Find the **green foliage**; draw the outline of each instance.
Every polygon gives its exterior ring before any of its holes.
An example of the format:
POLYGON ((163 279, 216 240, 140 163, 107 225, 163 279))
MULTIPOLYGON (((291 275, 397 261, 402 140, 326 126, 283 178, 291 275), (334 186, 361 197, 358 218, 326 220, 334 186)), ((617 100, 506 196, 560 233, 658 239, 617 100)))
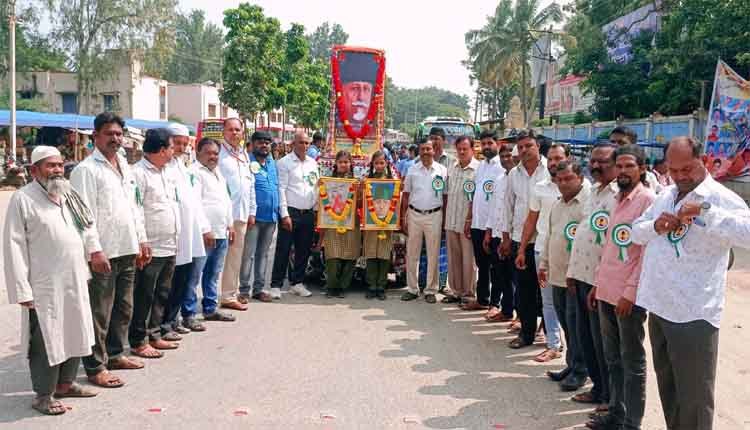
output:
MULTIPOLYGON (((44 99, 36 97, 28 99, 16 97, 16 109, 19 110, 41 112, 49 111, 50 107, 44 99)), ((0 109, 10 109, 10 104, 9 89, 5 88, 0 93, 0 109)))
POLYGON ((349 36, 340 24, 335 23, 332 25, 327 22, 325 22, 317 27, 313 33, 307 36, 310 48, 310 53, 311 57, 327 63, 330 57, 331 49, 334 45, 344 45, 348 40, 349 36))
POLYGON ((587 76, 584 86, 585 91, 596 93, 595 114, 599 119, 613 119, 620 115, 627 117, 643 117, 657 111, 667 115, 686 114, 700 107, 701 85, 706 83, 706 95, 703 108, 708 107, 716 63, 719 57, 741 73, 750 62, 750 18, 747 12, 750 8, 750 0, 736 0, 719 2, 710 0, 666 0, 662 2, 663 15, 661 29, 656 35, 642 34, 633 41, 633 58, 629 64, 616 64, 609 61, 606 52, 606 40, 600 29, 602 25, 647 3, 642 1, 600 2, 593 0, 577 0, 572 8, 573 16, 565 29, 574 37, 575 42, 565 45, 568 55, 564 72, 587 76))
MULTIPOLYGON (((48 39, 38 32, 39 24, 39 11, 32 4, 22 8, 18 4, 15 11, 18 18, 16 26, 16 71, 46 70, 67 70, 65 64, 66 58, 63 52, 51 45, 48 39)), ((0 50, 2 54, 0 66, 0 74, 4 75, 8 74, 9 62, 8 58, 9 52, 9 26, 8 21, 3 14, 3 19, 0 19, 0 50)), ((8 10, 8 0, 0 0, 0 10, 4 11, 8 10)))
POLYGON ((460 117, 468 120, 468 98, 450 91, 433 87, 427 87, 419 89, 402 88, 395 85, 390 78, 387 78, 386 87, 386 117, 385 124, 390 128, 396 128, 408 133, 413 133, 415 122, 419 124, 426 116, 443 116, 460 117))

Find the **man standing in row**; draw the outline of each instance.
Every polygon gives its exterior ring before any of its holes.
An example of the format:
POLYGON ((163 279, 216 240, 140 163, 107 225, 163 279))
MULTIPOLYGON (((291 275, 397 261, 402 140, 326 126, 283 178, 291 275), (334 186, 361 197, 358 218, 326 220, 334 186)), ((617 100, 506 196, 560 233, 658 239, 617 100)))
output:
POLYGON ((669 430, 711 430, 713 426, 714 405, 720 322, 724 305, 728 260, 731 246, 747 248, 750 243, 750 209, 739 196, 711 178, 702 162, 702 143, 690 137, 682 136, 671 140, 666 151, 669 173, 675 184, 657 197, 653 204, 633 225, 633 242, 645 246, 640 283, 636 304, 649 312, 649 335, 663 412, 669 430))
POLYGON ((599 313, 605 358, 610 376, 610 408, 608 414, 595 418, 587 427, 597 429, 623 428, 630 430, 640 430, 644 413, 646 396, 646 355, 644 347, 646 311, 635 304, 641 269, 642 246, 632 243, 632 224, 653 202, 656 196, 652 190, 646 187, 646 155, 642 148, 635 145, 623 145, 614 152, 619 192, 616 197, 616 204, 611 215, 611 225, 596 275, 596 305, 599 313))
POLYGON ((525 269, 514 269, 518 299, 518 312, 521 323, 521 330, 518 337, 509 343, 510 347, 516 349, 532 345, 535 338, 537 327, 537 318, 540 312, 540 296, 534 252, 534 243, 533 236, 525 248, 520 247, 524 223, 528 214, 529 204, 529 198, 533 185, 549 177, 545 159, 540 155, 538 142, 532 129, 518 133, 516 146, 521 161, 519 165, 513 168, 508 175, 505 196, 505 215, 503 219, 502 229, 501 256, 515 261, 516 255, 524 252, 526 263, 525 269))
POLYGON ((98 115, 94 121, 94 152, 78 165, 71 174, 71 184, 91 212, 102 248, 102 257, 108 261, 91 261, 92 278, 89 282, 89 295, 94 326, 95 343, 91 355, 82 360, 90 382, 98 386, 111 388, 121 386, 125 383, 117 376, 107 371, 115 369, 138 369, 143 367, 142 361, 124 355, 133 309, 133 292, 136 269, 136 257, 149 259, 151 251, 147 241, 144 223, 136 201, 136 184, 130 165, 119 153, 123 140, 124 120, 109 112, 98 115))
POLYGON ((309 136, 303 130, 295 133, 292 152, 281 159, 277 164, 279 187, 279 208, 281 224, 277 237, 271 284, 273 294, 278 296, 287 272, 292 244, 294 245, 294 262, 289 276, 290 292, 299 296, 308 297, 313 294, 303 284, 306 266, 312 247, 316 220, 315 209, 317 201, 319 172, 318 163, 306 155, 310 142, 309 136))
MULTIPOLYGON (((610 143, 618 147, 626 145, 637 145, 638 139, 637 133, 629 127, 621 126, 617 126, 610 132, 609 139, 610 143)), ((656 193, 660 193, 663 187, 661 183, 653 172, 647 170, 645 173, 645 177, 646 181, 645 185, 656 193)))
POLYGON ((244 135, 244 123, 238 118, 229 118, 224 121, 224 141, 221 146, 219 158, 219 170, 226 181, 232 202, 233 208, 235 239, 228 249, 225 263, 224 272, 221 278, 221 307, 235 310, 244 311, 248 308, 247 304, 240 303, 237 298, 246 231, 254 227, 256 211, 254 176, 250 169, 250 159, 242 143, 244 135))
POLYGON ((152 257, 150 263, 142 259, 136 263, 139 269, 136 274, 133 317, 129 329, 129 341, 132 353, 143 358, 161 358, 163 354, 158 350, 176 349, 179 344, 161 339, 161 326, 171 287, 180 230, 180 213, 176 181, 166 165, 173 159, 172 137, 167 129, 152 129, 147 132, 143 146, 144 158, 135 164, 133 171, 137 188, 136 194, 142 211, 149 243, 152 247, 152 257))
POLYGON ((475 194, 474 187, 474 176, 480 162, 474 158, 472 139, 466 136, 458 137, 455 143, 458 161, 451 166, 448 171, 447 190, 447 205, 444 209, 445 215, 445 233, 447 242, 449 270, 448 275, 448 283, 450 290, 445 293, 442 303, 454 303, 474 300, 475 294, 475 280, 476 276, 470 230, 471 218, 467 217, 472 200, 475 194))
POLYGON ((608 142, 593 147, 590 159, 591 173, 595 182, 584 207, 583 219, 577 229, 569 264, 566 282, 570 291, 575 291, 577 300, 577 330, 583 355, 585 359, 589 377, 593 383, 592 391, 575 395, 572 400, 582 403, 593 404, 599 403, 598 412, 604 412, 608 409, 609 395, 609 375, 604 358, 600 325, 598 313, 590 310, 588 298, 595 285, 595 269, 599 264, 608 229, 612 227, 610 220, 611 214, 616 202, 615 197, 618 192, 614 159, 614 146, 608 142))
POLYGON ((279 214, 279 184, 276 163, 270 155, 270 146, 272 138, 267 131, 254 132, 251 138, 253 150, 250 156, 250 171, 254 176, 256 204, 256 224, 254 228, 249 230, 246 234, 240 280, 240 295, 238 299, 240 303, 247 304, 251 298, 264 302, 269 302, 273 299, 281 299, 281 293, 279 288, 272 289, 270 294, 265 291, 266 273, 269 251, 276 228, 279 214))
POLYGON ((411 167, 404 183, 402 198, 401 216, 404 233, 408 235, 407 242, 407 283, 408 291, 403 294, 401 300, 410 301, 419 297, 418 273, 419 257, 423 239, 426 243, 427 263, 425 298, 426 303, 436 303, 439 282, 438 277, 438 257, 443 220, 442 212, 446 199, 444 194, 447 169, 433 160, 433 142, 429 140, 419 145, 420 163, 411 167))
POLYGON ((58 415, 66 412, 66 407, 52 397, 91 397, 97 394, 74 383, 81 357, 91 355, 91 347, 95 342, 87 286, 90 275, 85 256, 90 256, 97 269, 104 271, 107 261, 101 250, 93 225, 93 218, 86 207, 70 189, 69 183, 63 178, 63 157, 55 147, 37 146, 31 156, 33 181, 13 194, 9 203, 4 228, 4 251, 5 282, 10 302, 22 305, 22 335, 21 350, 27 352, 33 389, 36 395, 31 406, 43 414, 58 415))

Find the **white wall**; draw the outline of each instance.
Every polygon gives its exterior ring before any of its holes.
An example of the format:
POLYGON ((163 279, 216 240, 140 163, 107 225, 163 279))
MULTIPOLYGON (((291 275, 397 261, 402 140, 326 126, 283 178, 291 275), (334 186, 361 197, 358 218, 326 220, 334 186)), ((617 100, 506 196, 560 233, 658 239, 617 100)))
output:
POLYGON ((238 112, 233 109, 228 109, 226 115, 222 115, 222 106, 219 96, 219 89, 213 86, 198 84, 169 84, 169 114, 180 118, 187 124, 196 126, 202 119, 232 117, 238 117, 238 112), (215 115, 209 115, 209 105, 216 106, 215 115))

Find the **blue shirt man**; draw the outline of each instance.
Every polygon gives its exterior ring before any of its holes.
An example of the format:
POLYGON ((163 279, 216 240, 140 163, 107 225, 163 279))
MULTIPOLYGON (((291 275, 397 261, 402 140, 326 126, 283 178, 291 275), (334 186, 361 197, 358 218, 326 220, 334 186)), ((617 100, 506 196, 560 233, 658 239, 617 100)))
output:
POLYGON ((319 132, 314 132, 312 143, 309 147, 307 151, 307 156, 308 156, 316 160, 318 159, 322 151, 323 145, 324 145, 323 140, 323 135, 319 132))
POLYGON ((280 203, 278 174, 275 162, 270 152, 272 137, 268 132, 256 132, 251 136, 252 150, 248 155, 250 163, 249 168, 255 179, 255 192, 257 208, 256 213, 256 224, 246 232, 244 252, 240 272, 240 294, 237 301, 247 304, 251 298, 264 302, 269 302, 273 299, 281 299, 280 291, 266 291, 265 286, 268 256, 271 243, 279 218, 280 203))

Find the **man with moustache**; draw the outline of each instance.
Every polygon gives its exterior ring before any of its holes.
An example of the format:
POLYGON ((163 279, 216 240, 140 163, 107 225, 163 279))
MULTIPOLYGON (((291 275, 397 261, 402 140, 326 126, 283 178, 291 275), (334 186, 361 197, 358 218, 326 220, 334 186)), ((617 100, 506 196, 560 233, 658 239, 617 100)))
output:
POLYGON ((720 322, 724 305, 728 261, 731 247, 748 247, 750 243, 750 209, 739 196, 711 178, 702 162, 702 143, 691 137, 682 136, 671 139, 666 151, 669 173, 675 184, 665 190, 633 225, 633 242, 645 246, 636 304, 649 312, 649 335, 663 412, 668 430, 711 430, 713 426, 714 405, 720 322))
POLYGON ((513 298, 512 287, 509 283, 500 285, 499 280, 490 275, 494 251, 499 244, 499 240, 492 240, 489 246, 484 247, 485 232, 490 216, 490 206, 492 197, 497 187, 498 178, 503 176, 505 172, 499 161, 495 130, 484 130, 480 135, 480 143, 484 159, 480 161, 475 173, 474 186, 474 195, 467 216, 469 224, 475 262, 478 272, 478 277, 476 287, 476 300, 463 303, 463 310, 488 310, 486 317, 499 321, 509 321, 513 316, 513 298))
MULTIPOLYGON (((609 139, 610 143, 616 146, 622 146, 630 144, 633 145, 637 145, 638 137, 637 133, 628 127, 622 126, 617 126, 610 132, 609 139)), ((653 172, 647 170, 645 174, 646 178, 645 185, 657 193, 661 192, 663 188, 661 183, 653 172)))
POLYGON ((144 366, 142 362, 126 355, 127 336, 133 310, 133 293, 137 258, 144 257, 147 262, 150 258, 151 250, 147 240, 144 222, 136 201, 136 184, 131 167, 119 153, 123 140, 124 121, 117 115, 105 111, 95 117, 93 138, 95 148, 91 155, 77 165, 71 174, 71 184, 92 213, 102 249, 101 256, 108 261, 90 261, 92 278, 89 282, 89 293, 95 340, 91 355, 83 358, 83 365, 91 384, 109 388, 119 387, 125 384, 120 377, 108 371, 116 369, 139 369, 144 366))
POLYGON ((506 174, 514 167, 517 165, 513 158, 512 154, 513 150, 510 144, 498 144, 498 155, 500 163, 504 170, 506 174))
POLYGON ((247 232, 245 240, 245 247, 240 274, 240 293, 238 300, 242 303, 248 304, 251 298, 263 302, 267 302, 281 298, 281 292, 279 288, 273 288, 270 293, 265 291, 266 271, 270 246, 276 229, 279 215, 279 188, 278 175, 275 162, 270 155, 270 145, 272 138, 268 132, 256 131, 251 138, 253 149, 250 155, 250 169, 255 178, 256 214, 256 226, 247 232))
POLYGON ((21 350, 27 353, 33 390, 36 394, 31 407, 45 415, 59 415, 66 412, 66 406, 52 397, 93 397, 96 393, 75 383, 80 357, 91 355, 91 347, 95 342, 87 285, 90 276, 87 261, 87 255, 98 270, 105 271, 108 261, 103 252, 94 228, 93 215, 63 177, 63 158, 55 147, 37 146, 31 155, 33 181, 13 194, 8 205, 4 228, 4 250, 5 283, 10 303, 18 303, 22 308, 22 329, 21 350))
POLYGON ((607 233, 612 226, 610 220, 612 212, 616 204, 615 196, 619 191, 615 180, 617 176, 614 158, 615 148, 610 142, 597 144, 592 150, 589 163, 595 183, 584 206, 583 218, 577 229, 567 272, 566 279, 567 289, 576 293, 577 332, 589 376, 593 383, 591 391, 575 395, 572 400, 580 403, 599 404, 596 412, 604 412, 608 409, 609 395, 609 373, 604 359, 602 339, 598 313, 588 308, 589 298, 595 284, 595 269, 599 264, 607 233))
MULTIPOLYGON (((557 143, 550 146, 547 153, 547 168, 551 176, 533 185, 529 202, 529 211, 523 229, 520 248, 525 250, 533 236, 537 235, 534 246, 535 258, 538 260, 541 253, 545 246, 548 233, 547 229, 549 221, 550 209, 560 196, 560 191, 554 181, 554 176, 558 164, 570 158, 570 148, 564 144, 557 143)), ((545 362, 559 358, 562 346, 560 334, 560 323, 556 315, 552 288, 541 288, 543 318, 546 331, 547 349, 535 357, 536 362, 545 362)), ((515 265, 517 269, 522 270, 526 267, 525 254, 520 253, 516 256, 515 265)), ((567 375, 571 371, 567 367, 563 372, 567 375)), ((566 322, 562 324, 567 327, 566 322)), ((571 359, 577 357, 573 355, 571 359)))
POLYGON ((641 269, 642 246, 632 243, 632 224, 654 201, 656 194, 645 186, 646 156, 642 148, 635 145, 623 145, 615 150, 615 165, 619 192, 616 197, 616 204, 611 214, 610 227, 596 274, 595 300, 591 304, 598 309, 605 357, 610 376, 610 407, 607 415, 597 417, 586 425, 591 429, 620 429, 637 430, 641 428, 646 398, 646 355, 644 347, 646 311, 635 304, 641 269))
POLYGON ((534 254, 534 235, 525 248, 521 248, 520 243, 529 208, 529 199, 533 185, 549 177, 545 159, 541 156, 535 133, 531 130, 523 130, 517 134, 517 147, 521 163, 512 169, 508 175, 505 197, 505 210, 501 226, 502 240, 500 247, 501 257, 510 258, 512 263, 518 254, 525 253, 525 269, 519 269, 514 266, 513 271, 517 289, 519 318, 521 322, 521 329, 518 337, 509 343, 510 348, 517 349, 532 345, 537 332, 537 318, 540 312, 540 293, 534 254))

